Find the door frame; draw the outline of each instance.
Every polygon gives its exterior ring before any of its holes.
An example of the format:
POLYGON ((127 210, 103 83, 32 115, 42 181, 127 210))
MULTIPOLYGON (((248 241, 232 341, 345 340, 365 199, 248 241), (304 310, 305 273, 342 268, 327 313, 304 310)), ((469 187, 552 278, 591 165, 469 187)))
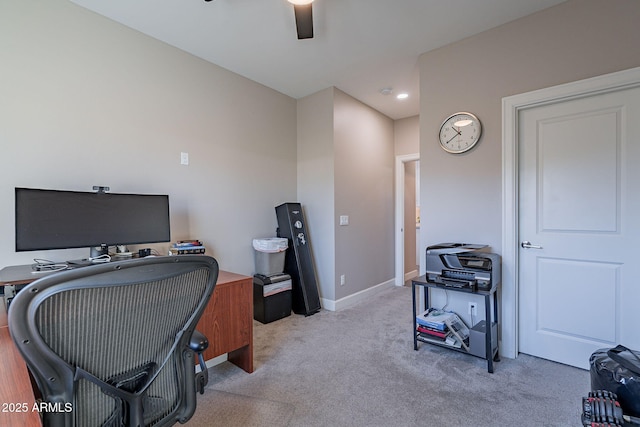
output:
POLYGON ((622 71, 503 98, 502 103, 502 154, 502 285, 501 289, 502 311, 502 336, 500 354, 508 358, 515 358, 518 354, 518 329, 519 315, 518 311, 519 293, 519 238, 518 234, 519 224, 519 183, 518 120, 521 111, 543 105, 556 103, 616 91, 640 87, 640 67, 622 71))
POLYGON ((414 154, 397 155, 395 161, 395 251, 395 286, 404 286, 404 238, 405 234, 404 225, 404 209, 405 163, 420 160, 419 152, 414 154))

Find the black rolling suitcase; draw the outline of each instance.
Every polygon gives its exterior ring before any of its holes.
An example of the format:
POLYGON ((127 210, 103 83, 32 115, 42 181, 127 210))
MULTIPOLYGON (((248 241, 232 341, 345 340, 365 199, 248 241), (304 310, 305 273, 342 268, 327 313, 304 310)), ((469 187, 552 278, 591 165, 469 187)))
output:
POLYGON ((610 349, 600 349, 593 353, 590 358, 590 370, 591 388, 593 391, 598 390, 606 390, 616 394, 621 407, 626 415, 630 415, 636 417, 640 417, 640 352, 631 350, 624 346, 620 345, 610 349))

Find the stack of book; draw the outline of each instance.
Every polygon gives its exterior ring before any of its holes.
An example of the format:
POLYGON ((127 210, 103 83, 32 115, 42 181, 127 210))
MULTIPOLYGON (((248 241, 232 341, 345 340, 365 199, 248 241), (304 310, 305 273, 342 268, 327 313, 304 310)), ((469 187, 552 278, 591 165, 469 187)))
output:
POLYGON ((417 326, 416 331, 417 337, 420 341, 441 344, 456 348, 463 348, 468 351, 469 349, 469 330, 462 320, 458 317, 456 313, 431 308, 416 317, 417 326))
POLYGON ((169 249, 169 255, 194 254, 204 254, 207 250, 200 240, 184 240, 173 243, 169 249))

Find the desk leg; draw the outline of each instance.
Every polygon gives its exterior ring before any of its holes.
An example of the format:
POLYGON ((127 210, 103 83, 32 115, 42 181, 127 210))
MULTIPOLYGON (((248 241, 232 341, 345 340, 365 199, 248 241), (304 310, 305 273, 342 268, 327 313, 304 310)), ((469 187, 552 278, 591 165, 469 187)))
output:
POLYGON ((413 316, 413 323, 412 327, 414 350, 418 350, 417 338, 416 325, 417 312, 416 307, 416 287, 415 283, 412 282, 412 294, 413 316))
POLYGON ((424 297, 425 307, 424 305, 425 310, 429 309, 430 308, 429 297, 429 287, 423 287, 424 297))
POLYGON ((227 357, 229 361, 242 369, 248 373, 253 373, 253 363, 252 350, 251 345, 248 345, 228 353, 227 357))
MULTIPOLYGON (((494 319, 498 326, 499 325, 498 318, 498 305, 497 292, 493 292, 493 299, 494 307, 493 309, 494 319)), ((494 361, 498 362, 500 361, 499 350, 499 345, 497 345, 496 352, 496 353, 493 359, 494 361)), ((498 337, 496 337, 496 342, 498 342, 498 337)))

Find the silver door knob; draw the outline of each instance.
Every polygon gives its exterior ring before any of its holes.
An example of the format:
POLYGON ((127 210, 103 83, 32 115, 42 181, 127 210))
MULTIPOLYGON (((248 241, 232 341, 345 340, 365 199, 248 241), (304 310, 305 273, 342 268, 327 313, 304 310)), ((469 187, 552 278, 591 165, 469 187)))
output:
POLYGON ((527 249, 542 249, 542 246, 538 245, 534 245, 530 243, 532 242, 526 241, 522 241, 521 243, 521 247, 527 249))

